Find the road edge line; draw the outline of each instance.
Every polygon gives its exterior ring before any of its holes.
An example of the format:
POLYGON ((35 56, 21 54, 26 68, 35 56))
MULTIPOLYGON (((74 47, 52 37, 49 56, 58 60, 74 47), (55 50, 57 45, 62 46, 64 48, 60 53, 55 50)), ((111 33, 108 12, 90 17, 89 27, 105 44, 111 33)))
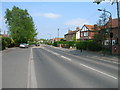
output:
POLYGON ((35 73, 35 67, 34 69, 35 65, 34 67, 33 53, 32 49, 31 47, 29 60, 28 67, 28 77, 27 84, 27 88, 37 88, 37 81, 35 73))

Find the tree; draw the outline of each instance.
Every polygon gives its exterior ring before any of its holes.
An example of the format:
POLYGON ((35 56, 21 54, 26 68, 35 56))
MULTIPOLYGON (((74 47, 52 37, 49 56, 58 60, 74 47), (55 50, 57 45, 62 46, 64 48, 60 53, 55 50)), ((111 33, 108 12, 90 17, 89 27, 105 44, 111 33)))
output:
POLYGON ((6 10, 5 14, 6 12, 5 18, 7 26, 8 25, 10 37, 12 37, 12 38, 17 44, 27 42, 29 39, 29 41, 33 41, 36 35, 37 35, 35 27, 33 21, 32 17, 31 17, 26 9, 24 10, 19 8, 15 6, 11 9, 13 10, 6 9, 6 10))
POLYGON ((73 41, 76 41, 76 35, 73 35, 72 38, 73 41))

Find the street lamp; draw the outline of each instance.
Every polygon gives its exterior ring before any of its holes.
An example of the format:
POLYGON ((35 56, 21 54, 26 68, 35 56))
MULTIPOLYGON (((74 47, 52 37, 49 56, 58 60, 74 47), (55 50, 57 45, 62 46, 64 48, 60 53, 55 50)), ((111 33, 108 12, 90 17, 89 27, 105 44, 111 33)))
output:
MULTIPOLYGON (((111 55, 112 53, 112 40, 113 36, 112 27, 112 18, 111 21, 111 26, 110 37, 110 41, 111 51, 111 55)), ((110 17, 112 17, 112 16, 111 12, 107 11, 104 9, 105 10, 99 9, 97 10, 99 11, 103 11, 105 13, 106 12, 110 14, 110 17)))
MULTIPOLYGON (((112 16, 111 12, 107 11, 104 9, 105 10, 99 9, 98 10, 98 11, 102 11, 106 12, 110 14, 110 17, 112 17, 112 16)), ((111 21, 111 29, 112 27, 112 19, 111 21)))

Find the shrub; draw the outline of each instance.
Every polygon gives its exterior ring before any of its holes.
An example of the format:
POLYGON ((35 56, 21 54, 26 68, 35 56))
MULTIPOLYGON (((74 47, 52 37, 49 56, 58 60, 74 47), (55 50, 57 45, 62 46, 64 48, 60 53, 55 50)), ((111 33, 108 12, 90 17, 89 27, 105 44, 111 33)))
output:
POLYGON ((54 41, 53 46, 57 47, 57 42, 55 42, 54 41))
POLYGON ((76 42, 76 48, 78 49, 82 49, 86 50, 87 48, 87 41, 79 41, 81 42, 76 42))
POLYGON ((0 38, 1 39, 0 42, 0 50, 4 50, 6 46, 5 43, 5 41, 3 37, 0 38))
POLYGON ((0 49, 3 50, 5 49, 5 47, 11 48, 9 47, 14 47, 15 43, 14 40, 9 37, 1 37, 0 45, 0 49))
POLYGON ((102 48, 102 46, 96 42, 95 42, 92 40, 88 40, 84 41, 76 42, 76 47, 79 51, 81 49, 95 51, 100 51, 102 48))
POLYGON ((96 42, 92 41, 91 41, 87 43, 87 49, 93 51, 98 51, 102 50, 102 46, 96 42))

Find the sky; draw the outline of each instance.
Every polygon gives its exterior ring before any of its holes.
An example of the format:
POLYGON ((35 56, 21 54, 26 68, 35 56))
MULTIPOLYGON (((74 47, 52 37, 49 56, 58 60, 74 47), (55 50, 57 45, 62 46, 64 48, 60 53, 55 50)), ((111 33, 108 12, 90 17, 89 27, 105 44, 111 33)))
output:
POLYGON ((98 9, 105 9, 110 12, 112 13, 112 17, 115 18, 117 18, 116 4, 111 5, 111 3, 109 2, 102 2, 102 3, 98 5, 92 2, 77 2, 79 1, 73 2, 68 2, 71 0, 64 2, 56 2, 53 0, 50 2, 40 2, 33 0, 29 0, 32 2, 23 2, 25 1, 19 2, 11 2, 13 1, 4 2, 6 1, 0 2, 0 8, 2 12, 0 12, 0 27, 2 28, 2 32, 4 32, 4 29, 7 33, 8 29, 6 23, 5 25, 4 15, 5 17, 5 12, 7 8, 11 10, 13 6, 16 6, 22 9, 27 9, 29 13, 32 17, 36 28, 38 33, 37 37, 38 39, 42 38, 47 39, 58 37, 58 28, 59 30, 59 37, 63 38, 65 33, 66 34, 67 33, 69 29, 74 30, 75 30, 76 27, 80 27, 80 28, 85 24, 93 25, 96 24, 99 18, 99 16, 103 13, 97 10, 98 9))

